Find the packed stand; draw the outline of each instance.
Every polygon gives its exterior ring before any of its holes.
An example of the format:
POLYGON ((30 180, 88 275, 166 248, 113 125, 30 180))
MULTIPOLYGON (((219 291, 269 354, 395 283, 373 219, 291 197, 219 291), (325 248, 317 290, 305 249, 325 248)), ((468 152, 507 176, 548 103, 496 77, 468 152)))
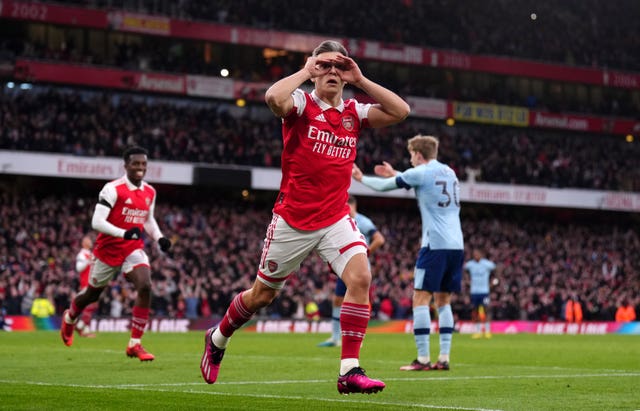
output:
MULTIPOLYGON (((613 321, 617 306, 626 300, 639 312, 640 304, 640 256, 635 252, 640 246, 638 233, 612 216, 596 226, 588 217, 584 222, 566 223, 553 216, 530 219, 532 213, 493 209, 488 212, 481 207, 464 204, 462 219, 468 259, 475 246, 487 251, 487 257, 497 264, 491 295, 491 308, 495 320, 522 320, 563 321, 563 303, 574 293, 584 306, 584 320, 613 321)), ((160 189, 156 213, 160 225, 175 244, 169 255, 161 256, 156 246, 148 246, 153 276, 152 314, 157 317, 188 318, 221 318, 233 295, 249 286, 254 280, 266 225, 270 218, 270 203, 235 200, 192 200, 187 206, 174 200, 160 189)), ((75 258, 82 236, 91 232, 90 221, 95 199, 89 196, 17 195, 6 190, 0 197, 0 302, 7 315, 28 314, 34 298, 43 295, 51 299, 59 316, 77 290, 78 275, 74 271, 75 258)), ((373 290, 373 319, 410 319, 414 263, 420 241, 420 230, 414 229, 419 217, 412 201, 385 206, 363 197, 360 211, 371 217, 388 241, 372 258, 373 290)), ((329 317, 335 277, 316 255, 304 262, 298 273, 290 278, 285 289, 275 302, 259 314, 268 318, 304 318, 304 306, 311 301, 317 303, 322 314, 329 317)), ((119 276, 102 296, 98 316, 129 317, 135 296, 132 286, 119 276)), ((467 276, 461 293, 452 303, 458 319, 469 319, 471 310, 467 276)))
MULTIPOLYGON (((382 13, 369 16, 358 10, 350 14, 339 13, 346 19, 335 18, 331 13, 335 8, 355 7, 356 2, 328 1, 325 7, 313 11, 314 18, 302 19, 297 16, 306 14, 303 3, 281 0, 270 2, 243 1, 189 2, 179 3, 152 1, 145 8, 145 2, 88 2, 109 8, 120 7, 158 13, 170 6, 174 15, 182 8, 184 16, 194 15, 232 24, 248 24, 258 28, 273 28, 281 30, 300 30, 298 24, 315 28, 329 37, 347 38, 359 33, 356 37, 372 38, 387 43, 399 37, 402 44, 430 45, 429 39, 418 41, 416 32, 433 39, 434 46, 475 53, 520 57, 608 69, 640 70, 640 60, 630 51, 638 48, 640 39, 631 16, 640 12, 637 2, 623 0, 624 6, 608 7, 599 0, 589 0, 593 9, 545 2, 527 6, 527 0, 518 0, 519 7, 505 4, 503 0, 493 0, 494 7, 467 1, 449 3, 441 0, 418 4, 379 0, 382 13), (428 20, 434 20, 427 31, 422 29, 428 20), (535 11, 539 17, 533 22, 529 14, 535 11), (523 31, 523 37, 514 36, 518 29, 523 31), (409 23, 420 26, 417 30, 410 29, 409 23), (346 24, 351 18, 358 24, 346 24), (494 26, 494 20, 505 23, 494 26), (557 30, 568 31, 567 36, 557 30), (377 23, 379 17, 385 24, 377 23)), ((129 70, 197 74, 219 76, 222 68, 227 69, 231 78, 252 82, 272 82, 296 71, 305 64, 306 55, 298 52, 277 53, 267 56, 262 48, 161 36, 137 35, 122 36, 107 32, 101 48, 86 40, 90 34, 50 26, 51 36, 38 37, 21 21, 6 20, 0 32, 0 62, 9 62, 19 58, 52 60, 83 64, 112 66, 129 70)), ((554 112, 568 112, 636 118, 640 104, 632 89, 572 84, 568 87, 559 87, 553 81, 543 81, 543 87, 508 81, 504 76, 420 66, 398 64, 359 59, 358 63, 364 72, 380 80, 381 84, 404 95, 422 96, 461 101, 476 101, 519 106, 554 112)))
MULTIPOLYGON (((219 77, 222 69, 227 69, 230 78, 241 81, 261 83, 271 83, 294 72, 304 65, 305 55, 296 52, 264 59, 255 49, 232 45, 225 45, 213 52, 216 57, 208 62, 203 58, 202 44, 181 39, 144 37, 140 43, 116 41, 113 48, 115 52, 104 54, 97 53, 95 49, 80 49, 71 38, 54 47, 47 47, 40 43, 17 38, 0 40, 0 62, 10 62, 20 58, 114 67, 141 72, 166 72, 176 74, 197 74, 219 77)), ((460 101, 480 102, 516 106, 559 113, 576 113, 630 118, 636 117, 640 104, 631 90, 618 88, 587 86, 587 94, 576 91, 582 86, 574 84, 567 89, 559 89, 549 82, 541 89, 529 87, 522 90, 522 83, 505 81, 504 76, 476 73, 471 80, 465 77, 468 73, 421 66, 401 66, 391 63, 386 64, 360 59, 358 63, 364 72, 380 80, 382 84, 405 95, 460 101)))
POLYGON ((57 2, 91 7, 112 8, 229 24, 284 31, 306 32, 359 39, 375 40, 387 43, 399 43, 444 49, 454 49, 470 53, 509 56, 575 65, 640 71, 640 57, 629 50, 640 50, 640 37, 638 33, 636 17, 640 14, 640 3, 633 0, 619 0, 613 8, 609 2, 598 0, 535 1, 531 0, 494 0, 479 2, 472 0, 455 1, 445 0, 416 1, 412 0, 370 0, 365 3, 352 1, 324 0, 321 7, 309 8, 305 3, 294 0, 275 0, 267 2, 256 0, 216 0, 212 1, 186 0, 179 2, 148 0, 70 0, 57 2))
MULTIPOLYGON (((228 164, 269 167, 279 167, 282 147, 281 126, 277 118, 269 114, 251 117, 251 109, 240 115, 226 103, 108 93, 67 91, 46 88, 38 91, 0 91, 0 149, 64 153, 82 156, 119 156, 125 147, 134 143, 148 148, 152 159, 214 164, 228 164)), ((400 169, 410 168, 405 139, 419 133, 436 135, 441 139, 440 158, 456 170, 461 180, 566 188, 570 187, 601 190, 640 191, 640 144, 627 142, 620 137, 492 126, 461 124, 450 128, 437 121, 411 119, 387 129, 365 130, 359 143, 357 164, 369 174, 384 159, 400 169)))

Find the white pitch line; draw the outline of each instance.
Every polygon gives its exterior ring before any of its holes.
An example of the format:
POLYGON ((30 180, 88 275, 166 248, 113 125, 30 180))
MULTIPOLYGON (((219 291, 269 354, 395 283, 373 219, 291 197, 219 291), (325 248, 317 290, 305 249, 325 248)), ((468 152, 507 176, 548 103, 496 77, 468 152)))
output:
POLYGON ((380 401, 339 399, 339 398, 312 397, 245 393, 229 393, 198 390, 190 390, 182 391, 159 389, 156 384, 145 386, 100 385, 64 384, 43 382, 0 380, 0 383, 19 384, 76 388, 103 389, 120 389, 118 390, 148 391, 168 393, 180 393, 214 395, 217 396, 246 397, 267 399, 296 400, 314 401, 332 403, 342 403, 361 404, 378 405, 407 408, 408 407, 426 409, 444 409, 456 411, 503 411, 498 409, 494 409, 428 404, 398 402, 380 401))

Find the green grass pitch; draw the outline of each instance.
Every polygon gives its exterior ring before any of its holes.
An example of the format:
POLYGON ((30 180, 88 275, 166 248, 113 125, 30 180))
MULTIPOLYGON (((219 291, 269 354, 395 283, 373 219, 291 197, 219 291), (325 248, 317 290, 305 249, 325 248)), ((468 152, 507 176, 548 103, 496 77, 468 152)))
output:
MULTIPOLYGON (((317 348, 316 344, 328 336, 323 334, 259 334, 240 331, 233 337, 226 354, 217 384, 207 386, 201 378, 199 368, 204 332, 181 334, 147 333, 144 339, 145 347, 157 357, 150 364, 127 358, 123 352, 129 336, 121 333, 100 333, 96 339, 75 339, 73 347, 64 347, 57 332, 0 333, 0 410, 43 410, 54 409, 77 410, 188 410, 205 409, 228 410, 479 410, 640 410, 640 337, 620 335, 496 335, 490 340, 472 340, 469 335, 454 334, 450 372, 402 372, 398 368, 416 358, 413 336, 409 334, 368 334, 362 349, 361 364, 371 377, 383 379, 388 385, 383 392, 373 395, 339 395, 335 387, 339 361, 339 348, 317 348)), ((432 359, 437 355, 437 334, 431 337, 432 359)))

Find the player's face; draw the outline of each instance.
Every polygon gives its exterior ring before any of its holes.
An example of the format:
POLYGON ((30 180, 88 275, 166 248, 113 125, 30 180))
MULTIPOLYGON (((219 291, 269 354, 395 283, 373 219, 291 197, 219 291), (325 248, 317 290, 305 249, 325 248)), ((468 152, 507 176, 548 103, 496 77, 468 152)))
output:
POLYGON ((409 149, 410 157, 410 162, 413 167, 415 167, 421 164, 422 157, 423 156, 416 151, 410 150, 409 149))
POLYGON ((137 186, 141 186, 140 185, 146 173, 147 167, 147 156, 144 154, 133 154, 125 164, 125 168, 127 176, 130 181, 137 186))
POLYGON ((315 88, 320 95, 325 95, 323 94, 332 95, 341 94, 344 87, 345 83, 341 78, 339 74, 341 67, 335 63, 336 56, 341 55, 339 52, 324 52, 326 53, 321 53, 317 56, 318 66, 322 69, 328 69, 327 73, 315 78, 315 88))

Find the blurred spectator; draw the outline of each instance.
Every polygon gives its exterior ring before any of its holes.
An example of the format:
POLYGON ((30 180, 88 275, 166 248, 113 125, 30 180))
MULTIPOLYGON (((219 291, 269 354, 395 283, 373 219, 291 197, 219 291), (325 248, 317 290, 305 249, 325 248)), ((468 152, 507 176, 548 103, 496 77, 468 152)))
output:
POLYGON ((31 315, 37 318, 47 318, 54 314, 55 314, 55 309, 50 299, 43 294, 42 294, 35 298, 30 311, 31 315))
POLYGON ((583 319, 582 305, 577 297, 573 296, 567 299, 565 306, 565 321, 572 323, 581 323, 583 319))
POLYGON ((628 322, 635 321, 636 315, 635 308, 630 304, 628 300, 624 299, 621 303, 616 312, 615 317, 615 321, 620 322, 628 322))

